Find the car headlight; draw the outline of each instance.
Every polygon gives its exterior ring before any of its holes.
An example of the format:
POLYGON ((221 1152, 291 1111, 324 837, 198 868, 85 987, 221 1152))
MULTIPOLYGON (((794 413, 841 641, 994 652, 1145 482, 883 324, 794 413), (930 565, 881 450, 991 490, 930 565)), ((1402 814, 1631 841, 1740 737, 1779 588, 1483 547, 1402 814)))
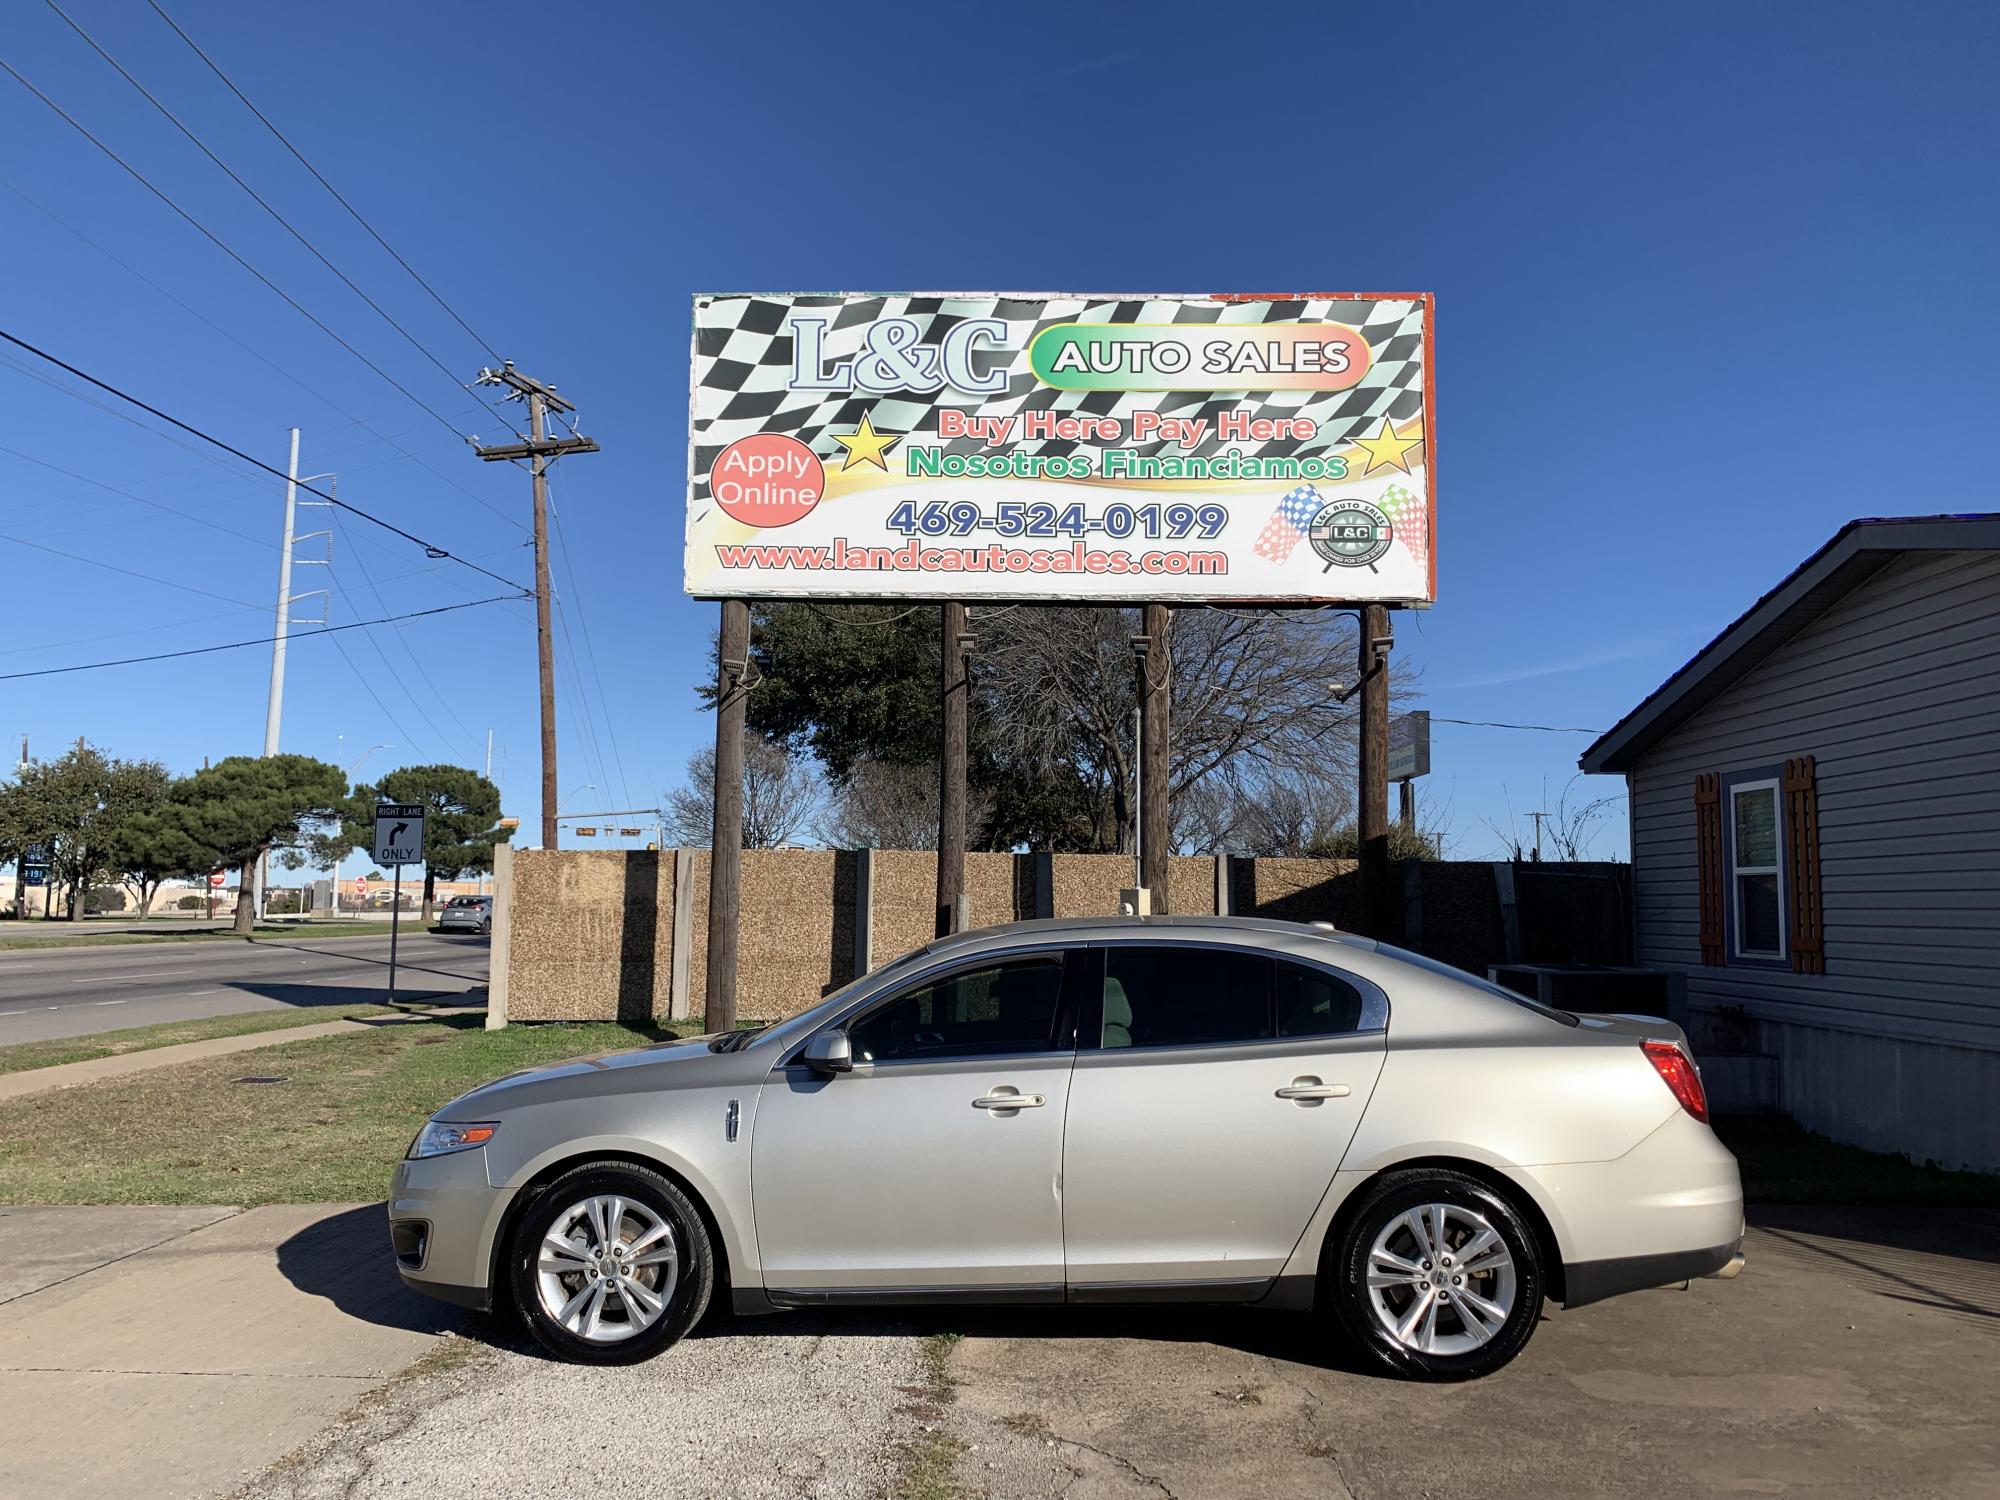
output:
POLYGON ((447 1122, 434 1119, 428 1122, 413 1141, 407 1153, 407 1159, 421 1159, 480 1147, 492 1138, 498 1127, 496 1122, 477 1123, 447 1122))

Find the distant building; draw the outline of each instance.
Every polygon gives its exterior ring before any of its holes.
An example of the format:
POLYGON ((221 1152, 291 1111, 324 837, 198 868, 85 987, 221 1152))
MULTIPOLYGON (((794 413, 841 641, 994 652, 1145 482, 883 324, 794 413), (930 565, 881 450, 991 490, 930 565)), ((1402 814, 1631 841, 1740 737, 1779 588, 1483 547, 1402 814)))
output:
POLYGON ((1583 753, 1584 771, 1625 775, 1630 794, 1636 961, 1684 970, 1697 1054, 1737 1049, 1769 1060, 1726 1077, 1758 1079, 1787 1114, 1835 1139, 1950 1165, 2000 1170, 2000 515, 1859 519, 1844 528, 1583 753))

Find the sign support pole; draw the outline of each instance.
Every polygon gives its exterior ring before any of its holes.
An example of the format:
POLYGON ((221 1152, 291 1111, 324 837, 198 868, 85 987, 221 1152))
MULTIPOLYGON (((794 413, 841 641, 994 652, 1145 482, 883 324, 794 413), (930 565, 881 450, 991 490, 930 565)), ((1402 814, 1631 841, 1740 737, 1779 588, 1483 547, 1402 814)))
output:
POLYGON ((1170 617, 1166 604, 1150 603, 1143 606, 1141 622, 1148 649, 1139 656, 1141 711, 1139 839, 1140 855, 1140 884, 1151 892, 1150 911, 1154 914, 1168 913, 1168 808, 1171 659, 1167 641, 1170 617))
POLYGON ((392 928, 388 975, 388 1003, 393 1006, 396 1002, 396 973, 400 916, 400 890, 402 865, 399 863, 393 866, 392 928))
POLYGON ((1366 936, 1388 939, 1388 841, 1387 785, 1388 735, 1388 654, 1391 638, 1388 609, 1380 604, 1367 604, 1359 610, 1360 734, 1359 757, 1359 865, 1366 936))
POLYGON ((732 1032, 737 1026, 736 988, 740 913, 744 750, 750 623, 747 601, 724 600, 720 610, 713 825, 710 867, 704 1028, 711 1033, 732 1032))
POLYGON ((944 936, 965 927, 964 878, 967 843, 967 701, 969 693, 966 663, 967 607, 961 602, 946 602, 941 609, 941 701, 942 715, 935 935, 944 936))

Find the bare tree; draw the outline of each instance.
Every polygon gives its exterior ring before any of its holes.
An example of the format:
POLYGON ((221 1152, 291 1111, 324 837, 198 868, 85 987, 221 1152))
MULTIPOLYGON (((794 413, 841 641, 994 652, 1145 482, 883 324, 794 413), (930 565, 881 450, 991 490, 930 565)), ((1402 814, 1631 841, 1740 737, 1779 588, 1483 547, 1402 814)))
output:
MULTIPOLYGON (((743 843, 746 848, 772 848, 787 845, 812 824, 824 798, 821 783, 810 765, 777 742, 749 733, 745 738, 743 806, 743 843)), ((714 828, 713 794, 715 758, 712 746, 689 757, 686 784, 668 794, 665 824, 667 837, 679 845, 700 847, 712 843, 714 828)))
MULTIPOLYGON (((847 780, 830 791, 827 815, 819 827, 822 841, 836 847, 935 850, 938 844, 939 806, 938 767, 869 761, 857 762, 847 780)), ((974 787, 968 794, 967 824, 976 831, 990 816, 990 799, 974 787)))
MULTIPOLYGON (((1537 850, 1546 850, 1553 859, 1572 862, 1591 859, 1590 848, 1602 823, 1626 797, 1621 793, 1584 800, 1571 800, 1581 773, 1568 781, 1554 808, 1540 813, 1539 832, 1524 832, 1519 819, 1528 818, 1531 830, 1537 815, 1533 813, 1516 814, 1511 804, 1511 795, 1506 793, 1509 822, 1505 828, 1490 818, 1485 820, 1514 861, 1541 857, 1537 850)), ((1545 783, 1542 801, 1547 802, 1545 783)))
MULTIPOLYGON (((1194 607, 1173 611, 1165 651, 1151 652, 1149 670, 1171 673, 1170 804, 1186 811, 1175 841, 1183 847, 1200 836, 1230 838, 1236 816, 1309 787, 1347 795, 1356 756, 1358 713, 1332 703, 1334 685, 1353 679, 1357 629, 1351 615, 1330 611, 1238 611, 1194 607)), ((1133 716, 1138 700, 1132 637, 1139 628, 1135 610, 1018 607, 974 616, 978 688, 995 741, 1006 754, 1031 764, 1064 767, 1097 795, 1097 847, 1129 851, 1132 845, 1133 716)), ((1320 827, 1342 811, 1313 796, 1320 827)), ((1410 685, 1391 678, 1398 698, 1411 696, 1410 685)))

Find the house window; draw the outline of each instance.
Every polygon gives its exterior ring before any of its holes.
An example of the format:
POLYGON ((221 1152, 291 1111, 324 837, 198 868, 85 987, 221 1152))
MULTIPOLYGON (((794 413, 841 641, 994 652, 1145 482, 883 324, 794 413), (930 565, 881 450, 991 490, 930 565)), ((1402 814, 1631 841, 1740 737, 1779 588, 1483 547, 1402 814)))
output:
POLYGON ((1730 959, 1782 963, 1787 957, 1786 906, 1781 834, 1784 812, 1778 778, 1738 781, 1728 791, 1730 959))

